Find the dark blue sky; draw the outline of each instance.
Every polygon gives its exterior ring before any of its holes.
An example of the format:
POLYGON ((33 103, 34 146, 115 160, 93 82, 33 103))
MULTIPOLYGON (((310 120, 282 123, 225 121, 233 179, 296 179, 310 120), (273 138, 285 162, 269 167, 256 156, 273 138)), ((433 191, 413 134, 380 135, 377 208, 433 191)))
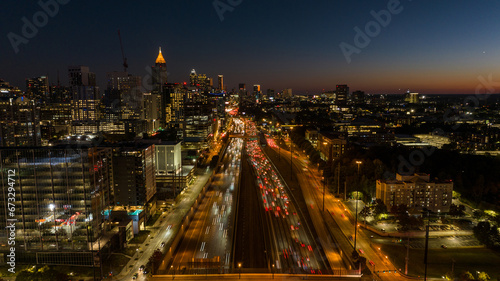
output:
MULTIPOLYGON (((58 13, 47 22, 27 44, 20 44, 17 55, 7 36, 11 32, 22 36, 23 16, 32 21, 34 14, 42 10, 37 1, 2 0, 0 35, 0 78, 25 89, 25 78, 48 74, 52 82, 56 82, 56 74, 59 69, 62 84, 67 84, 67 65, 86 65, 97 74, 98 85, 105 85, 105 72, 122 70, 122 60, 117 31, 120 28, 130 74, 146 75, 146 67, 152 65, 161 45, 167 64, 170 81, 180 82, 187 81, 191 68, 215 78, 217 74, 223 74, 230 89, 240 83, 261 84, 263 89, 272 88, 279 90, 291 87, 295 93, 315 93, 334 88, 336 84, 347 83, 352 90, 363 90, 369 93, 400 93, 408 88, 425 94, 440 93, 473 93, 478 83, 478 76, 493 75, 494 80, 500 81, 500 23, 498 19, 500 1, 448 1, 400 0, 400 13, 392 15, 389 24, 371 39, 370 43, 351 56, 351 63, 347 62, 339 46, 343 42, 354 46, 355 26, 362 28, 374 18, 369 12, 385 9, 392 0, 368 0, 364 1, 342 0, 297 1, 243 0, 230 12, 225 12, 221 22, 212 0, 116 1, 73 1, 59 7, 58 13)), ((221 4, 232 0, 219 0, 221 4)))

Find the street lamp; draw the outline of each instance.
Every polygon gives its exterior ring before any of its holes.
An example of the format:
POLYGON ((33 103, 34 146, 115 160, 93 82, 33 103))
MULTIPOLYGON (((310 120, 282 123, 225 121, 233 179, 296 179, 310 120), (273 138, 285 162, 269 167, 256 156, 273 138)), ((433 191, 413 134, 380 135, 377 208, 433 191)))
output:
POLYGON ((173 280, 175 277, 175 267, 174 269, 173 265, 171 265, 171 270, 173 270, 172 277, 173 280))
MULTIPOLYGON (((354 199, 356 200, 355 209, 356 216, 355 223, 355 227, 354 244, 354 252, 356 252, 357 254, 356 249, 357 233, 358 215, 358 193, 356 190, 355 194, 356 198, 354 199)), ((356 163, 358 166, 358 175, 359 177, 359 172, 360 166, 362 163, 362 161, 356 161, 356 163)))
POLYGON ((273 263, 272 265, 272 279, 274 279, 274 269, 275 265, 273 263))
POLYGON ((240 263, 238 263, 239 273, 239 279, 241 279, 241 268, 242 264, 240 263))
MULTIPOLYGON (((323 191, 323 203, 322 201, 323 209, 322 207, 324 213, 325 210, 325 190, 327 183, 326 181, 325 183, 325 179, 326 178, 322 177, 323 191)), ((319 170, 319 165, 318 168, 319 170)))
POLYGON ((55 208, 55 204, 51 203, 50 205, 49 203, 49 208, 51 211, 53 215, 54 225, 54 230, 56 242, 56 246, 57 250, 59 249, 58 244, 58 239, 56 223, 55 208))
POLYGON ((360 166, 362 163, 362 161, 356 161, 356 163, 358 166, 358 176, 360 171, 360 166))

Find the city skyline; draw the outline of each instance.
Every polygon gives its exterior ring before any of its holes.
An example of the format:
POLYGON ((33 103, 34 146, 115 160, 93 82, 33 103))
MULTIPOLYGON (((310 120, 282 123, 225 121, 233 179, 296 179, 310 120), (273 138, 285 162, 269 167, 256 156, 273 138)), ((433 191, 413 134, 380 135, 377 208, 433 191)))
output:
POLYGON ((499 54, 494 48, 499 39, 487 34, 500 25, 494 19, 500 4, 491 0, 479 4, 467 1, 437 3, 429 1, 364 1, 331 3, 327 1, 319 1, 314 4, 294 2, 287 6, 261 1, 221 1, 197 2, 144 3, 140 5, 110 1, 103 3, 95 2, 57 1, 57 8, 42 5, 53 1, 43 1, 30 3, 7 1, 8 13, 1 16, 7 19, 0 29, 4 37, 0 44, 3 65, 0 78, 24 90, 26 78, 48 75, 51 83, 57 83, 57 71, 62 85, 68 85, 67 70, 69 65, 87 65, 96 75, 98 85, 104 89, 106 72, 123 71, 122 58, 117 30, 120 29, 130 74, 146 76, 158 53, 158 47, 162 47, 170 82, 187 82, 192 68, 215 79, 222 73, 228 90, 237 88, 238 83, 257 84, 279 91, 292 87, 294 94, 312 94, 333 90, 336 84, 348 84, 352 91, 359 90, 375 94, 392 94, 403 93, 408 89, 425 94, 473 94, 481 82, 478 77, 491 77, 491 82, 500 80, 494 65, 499 54), (23 29, 26 21, 33 23, 37 15, 40 22, 35 32, 24 38, 23 29), (370 35, 364 43, 358 30, 370 35), (355 51, 346 56, 347 45, 355 51), (49 9, 44 19, 40 12, 45 13, 44 7, 49 9))

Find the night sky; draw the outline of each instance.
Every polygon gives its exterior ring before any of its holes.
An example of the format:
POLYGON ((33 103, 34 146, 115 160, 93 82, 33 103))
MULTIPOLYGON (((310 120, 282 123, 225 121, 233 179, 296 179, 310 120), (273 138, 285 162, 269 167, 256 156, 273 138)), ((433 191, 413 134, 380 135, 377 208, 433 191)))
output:
POLYGON ((22 37, 23 16, 33 23, 33 15, 42 10, 37 1, 13 0, 2 0, 0 35, 0 78, 25 90, 25 78, 47 75, 54 84, 59 70, 62 84, 67 85, 67 65, 86 65, 97 74, 98 85, 105 86, 105 72, 122 71, 122 59, 117 31, 121 31, 125 54, 129 64, 129 73, 143 76, 147 74, 146 67, 154 64, 160 45, 166 60, 170 83, 187 81, 191 68, 215 78, 217 74, 223 74, 229 89, 237 87, 238 83, 261 84, 263 89, 272 88, 278 91, 291 87, 294 93, 317 93, 334 88, 336 84, 348 84, 351 90, 363 90, 368 93, 401 93, 408 89, 425 94, 472 93, 478 84, 478 76, 493 75, 493 81, 500 81, 500 1, 437 1, 401 0, 398 8, 400 12, 391 16, 390 22, 375 35, 369 43, 351 56, 351 63, 347 62, 339 46, 343 42, 354 46, 355 26, 365 30, 366 24, 374 19, 370 12, 385 9, 393 0, 342 1, 338 0, 303 1, 251 0, 216 0, 218 4, 241 3, 224 13, 222 22, 212 0, 114 1, 72 1, 59 7, 59 11, 25 44, 20 44, 17 55, 8 38, 10 31, 22 37))

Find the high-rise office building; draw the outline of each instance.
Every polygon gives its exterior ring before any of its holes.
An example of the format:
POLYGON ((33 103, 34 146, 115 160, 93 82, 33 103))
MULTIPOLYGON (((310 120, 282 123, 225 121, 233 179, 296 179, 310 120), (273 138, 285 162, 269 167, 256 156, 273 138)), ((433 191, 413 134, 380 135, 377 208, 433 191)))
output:
POLYGON ((293 94, 292 89, 288 88, 289 89, 284 89, 282 93, 282 97, 285 98, 291 98, 293 94))
POLYGON ((72 94, 72 134, 86 134, 90 133, 93 134, 99 132, 99 123, 101 115, 101 98, 99 89, 96 85, 95 74, 90 72, 88 66, 70 66, 68 69, 68 73, 72 94))
POLYGON ((170 83, 166 85, 165 93, 162 100, 165 105, 165 119, 166 125, 162 127, 165 128, 166 126, 173 127, 182 128, 184 122, 184 118, 185 114, 184 111, 184 107, 185 97, 188 91, 183 85, 176 83, 170 83))
POLYGON ((155 64, 152 68, 152 83, 153 89, 152 87, 153 92, 157 93, 161 93, 164 85, 167 83, 167 67, 166 62, 162 54, 161 47, 159 49, 159 53, 155 62, 155 64))
POLYGON ((76 265, 93 266, 100 247, 104 247, 105 242, 97 241, 101 236, 107 224, 102 215, 106 208, 112 204, 111 191, 111 149, 103 148, 75 146, 66 146, 62 147, 0 148, 0 171, 5 179, 10 174, 15 181, 15 185, 10 185, 6 180, 0 183, 4 192, 13 187, 16 198, 14 202, 7 200, 7 192, 0 193, 0 248, 4 255, 10 251, 8 241, 11 234, 7 226, 12 219, 15 226, 16 262, 31 264, 76 265), (7 212, 7 202, 14 205, 15 212, 7 212))
POLYGON ((76 86, 96 86, 96 78, 95 73, 90 72, 88 66, 68 66, 69 83, 71 87, 76 86))
POLYGON ((158 130, 160 128, 161 108, 162 99, 161 95, 157 94, 148 93, 144 93, 143 99, 144 103, 144 113, 146 122, 147 132, 151 133, 158 130))
POLYGON ((349 87, 346 85, 336 85, 336 90, 335 95, 336 93, 335 104, 338 106, 345 106, 347 105, 347 101, 349 94, 349 87))
POLYGON ((9 98, 12 97, 17 97, 22 95, 23 94, 21 90, 17 87, 10 85, 10 83, 0 79, 0 97, 5 97, 9 98))
POLYGON ((275 98, 275 90, 273 89, 267 89, 266 94, 267 98, 275 98))
POLYGON ((224 91, 225 89, 224 80, 223 75, 218 75, 218 90, 220 91, 224 91))
POLYGON ((39 118, 40 114, 40 109, 34 100, 22 97, 13 98, 1 97, 0 100, 0 146, 14 147, 21 146, 34 146, 41 145, 41 139, 40 122, 39 118))
POLYGON ((167 92, 165 88, 167 81, 167 69, 166 62, 163 56, 161 50, 161 46, 154 66, 152 66, 152 77, 151 81, 152 85, 152 89, 151 94, 160 95, 162 98, 159 122, 159 127, 165 128, 167 124, 166 117, 166 109, 169 97, 167 92))
POLYGON ((405 101, 412 104, 418 104, 420 101, 419 93, 411 92, 408 90, 405 95, 405 101))
POLYGON ((211 105, 208 101, 207 97, 198 92, 194 91, 192 92, 188 92, 184 101, 183 132, 183 139, 186 144, 188 143, 200 149, 208 146, 208 139, 211 132, 212 134, 212 125, 213 109, 211 105))
POLYGON ((261 86, 257 84, 256 83, 253 87, 253 91, 254 93, 258 93, 261 92, 261 86))
POLYGON ((352 101, 356 104, 363 104, 365 100, 365 92, 363 91, 354 91, 352 94, 352 101))
POLYGON ((197 74, 195 70, 196 69, 192 69, 189 76, 190 80, 190 86, 195 87, 197 83, 197 74))
POLYGON ((107 83, 108 83, 104 98, 104 103, 106 107, 106 114, 111 121, 115 119, 144 119, 143 108, 143 95, 141 89, 141 84, 142 80, 140 76, 134 76, 124 72, 109 72, 107 75, 107 83))
POLYGON ((26 79, 26 93, 27 97, 36 101, 43 100, 49 100, 49 85, 47 76, 39 76, 41 77, 29 78, 31 79, 26 79))
POLYGON ((147 218, 152 215, 156 209, 156 205, 154 196, 156 192, 155 167, 154 159, 155 157, 155 144, 140 144, 131 146, 122 146, 114 148, 113 155, 114 202, 118 206, 128 206, 144 210, 147 218))
POLYGON ((101 99, 99 89, 94 86, 73 86, 72 111, 72 133, 77 135, 86 134, 93 134, 98 133, 101 116, 101 99))
POLYGON ((155 149, 156 155, 155 159, 157 187, 158 196, 160 199, 173 198, 186 186, 185 178, 183 180, 182 166, 181 143, 180 141, 172 141, 170 142, 162 142, 158 144, 155 144, 155 149))

